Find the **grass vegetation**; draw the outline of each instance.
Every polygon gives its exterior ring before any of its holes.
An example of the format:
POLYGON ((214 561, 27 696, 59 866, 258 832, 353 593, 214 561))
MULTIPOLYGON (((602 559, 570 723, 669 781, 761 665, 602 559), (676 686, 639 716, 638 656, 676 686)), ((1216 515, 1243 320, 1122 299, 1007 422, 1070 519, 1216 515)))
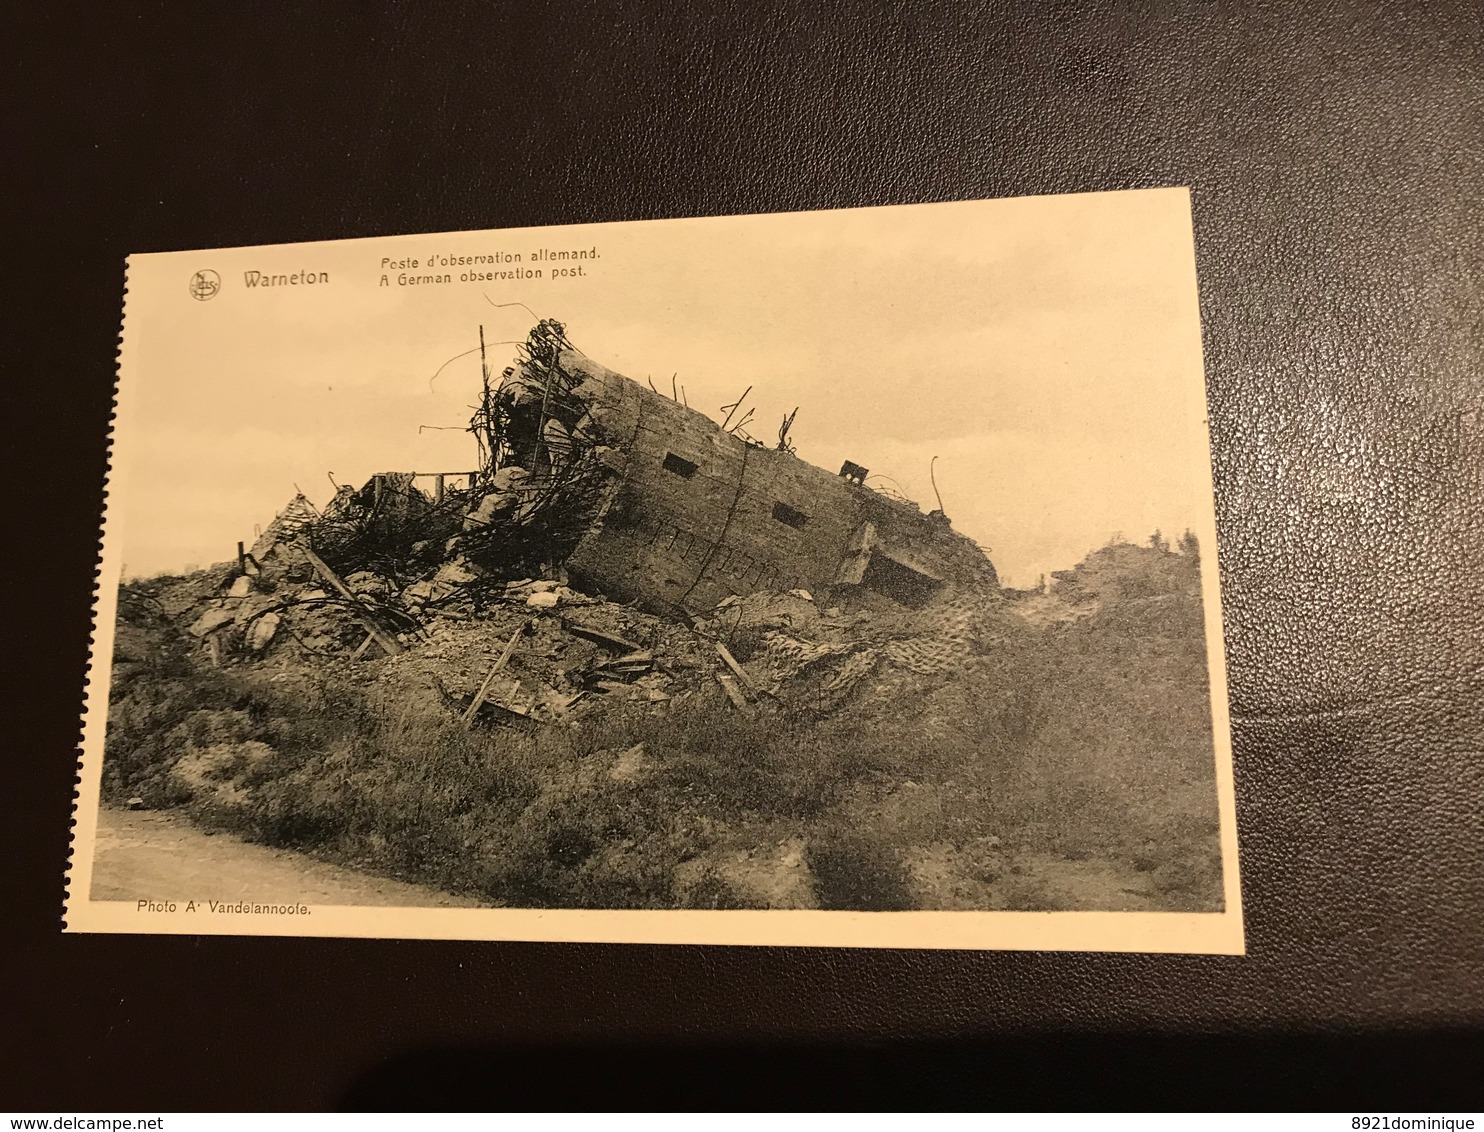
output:
POLYGON ((613 710, 577 729, 466 731, 434 695, 393 694, 311 667, 201 666, 178 637, 134 617, 153 642, 116 666, 104 776, 106 799, 138 797, 150 808, 184 807, 198 824, 508 906, 604 908, 748 907, 764 901, 737 864, 763 846, 799 840, 816 907, 884 910, 954 906, 1042 909, 1118 905, 1118 894, 1092 894, 1056 880, 1091 870, 1137 879, 1150 907, 1199 910, 1220 908, 1220 870, 1201 616, 1193 563, 1159 547, 1133 549, 1061 578, 1064 603, 1093 609, 1083 617, 1009 633, 1005 645, 953 672, 898 684, 831 718, 805 719, 772 710, 746 720, 720 698, 694 697, 661 712, 635 706, 613 710), (621 751, 631 753, 628 772, 617 771, 621 751))

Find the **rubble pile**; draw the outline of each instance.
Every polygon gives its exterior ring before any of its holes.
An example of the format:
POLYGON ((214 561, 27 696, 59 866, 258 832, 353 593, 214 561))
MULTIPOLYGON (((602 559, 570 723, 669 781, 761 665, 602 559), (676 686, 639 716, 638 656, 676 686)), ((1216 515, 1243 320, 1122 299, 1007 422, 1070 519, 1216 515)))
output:
POLYGON ((693 696, 724 697, 745 714, 778 709, 819 714, 836 711, 869 684, 879 693, 892 676, 928 675, 962 665, 991 649, 1005 622, 995 606, 951 608, 932 616, 820 602, 806 590, 728 597, 706 616, 685 623, 578 591, 559 578, 489 579, 459 556, 397 592, 386 575, 363 569, 340 577, 327 567, 308 581, 281 553, 255 573, 238 573, 232 564, 163 584, 153 596, 158 609, 185 631, 208 663, 216 665, 329 666, 355 682, 435 697, 472 726, 571 724, 618 702, 659 710, 693 696))
POLYGON ((378 663, 376 679, 388 687, 433 689, 452 710, 483 723, 571 723, 614 701, 662 707, 703 690, 720 662, 703 638, 685 626, 582 594, 552 580, 518 580, 508 583, 503 596, 487 603, 480 613, 448 608, 433 616, 407 651, 378 663))
POLYGON ((699 623, 704 630, 730 644, 731 652, 744 659, 750 680, 768 696, 797 710, 831 712, 856 696, 869 681, 873 696, 890 697, 912 683, 911 676, 925 677, 960 669, 994 650, 1017 630, 997 604, 961 601, 928 613, 889 610, 880 606, 861 608, 849 601, 822 608, 807 591, 797 590, 782 594, 758 593, 722 601, 711 617, 699 623))
POLYGON ((1006 624, 992 566, 976 545, 950 531, 946 517, 882 498, 863 484, 866 470, 848 462, 841 478, 801 463, 782 440, 772 468, 752 487, 760 445, 585 359, 553 319, 540 321, 497 381, 484 366, 484 392, 468 428, 478 444, 479 469, 467 472, 380 472, 358 489, 341 485, 322 513, 298 493, 235 562, 158 586, 158 606, 214 665, 334 665, 356 682, 401 686, 435 695, 470 726, 566 724, 615 701, 659 709, 693 695, 723 698, 746 716, 781 705, 795 712, 833 712, 867 685, 890 686, 892 673, 922 677, 953 669, 990 650, 1006 624), (764 554, 799 574, 835 578, 834 584, 789 589, 764 554), (711 470, 672 451, 700 438, 706 451, 731 452, 711 470), (811 512, 771 500, 784 486, 811 512), (708 542, 692 528, 719 531, 708 542))

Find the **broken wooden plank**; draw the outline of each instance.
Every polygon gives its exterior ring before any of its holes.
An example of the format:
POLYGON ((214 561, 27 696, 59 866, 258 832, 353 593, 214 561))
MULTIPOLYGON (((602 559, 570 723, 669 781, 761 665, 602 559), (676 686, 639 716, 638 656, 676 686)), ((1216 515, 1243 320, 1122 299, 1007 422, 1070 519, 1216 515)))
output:
POLYGON ((756 716, 756 708, 742 693, 738 687, 735 677, 727 673, 714 673, 715 678, 736 708, 746 716, 751 718, 756 716))
POLYGON ((646 650, 639 650, 613 658, 603 663, 607 667, 612 667, 630 665, 652 665, 655 659, 654 652, 646 650))
POLYGON ((517 628, 505 646, 500 656, 492 666, 462 718, 462 723, 466 728, 470 727, 481 706, 485 701, 495 676, 502 670, 510 658, 520 637, 525 631, 527 623, 523 621, 517 628))
POLYGON ((304 542, 301 542, 297 545, 316 572, 338 593, 347 600, 359 603, 358 599, 333 569, 326 563, 304 542))
POLYGON ((620 674, 636 674, 651 671, 655 668, 655 661, 652 654, 637 654, 611 659, 599 663, 593 666, 594 671, 603 673, 620 674))
POLYGON ((375 637, 368 632, 367 635, 357 647, 350 658, 353 661, 358 661, 365 653, 370 645, 375 641, 375 637))
MULTIPOLYGON (((316 572, 339 594, 358 609, 363 607, 363 603, 354 595, 339 576, 305 543, 301 542, 299 548, 316 572)), ((368 614, 352 610, 352 614, 374 638, 388 655, 398 655, 404 651, 403 646, 368 614)))
POLYGON ((714 644, 718 654, 753 699, 760 699, 760 693, 755 684, 724 644, 717 640, 714 644))
POLYGON ((569 620, 566 624, 567 629, 574 634, 599 644, 612 650, 630 653, 643 651, 644 646, 638 643, 597 628, 569 620))

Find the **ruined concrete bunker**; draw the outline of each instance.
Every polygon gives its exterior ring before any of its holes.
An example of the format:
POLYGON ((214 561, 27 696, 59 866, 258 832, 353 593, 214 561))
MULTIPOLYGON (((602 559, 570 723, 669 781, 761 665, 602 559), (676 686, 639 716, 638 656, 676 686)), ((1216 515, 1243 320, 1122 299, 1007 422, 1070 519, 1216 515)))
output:
POLYGON ((488 491, 472 515, 486 522, 501 514, 531 521, 546 496, 565 496, 569 510, 563 521, 578 527, 563 562, 574 587, 672 615, 698 614, 729 597, 763 591, 856 592, 917 609, 964 591, 998 591, 994 567, 977 543, 953 530, 946 517, 866 486, 864 468, 849 462, 838 476, 801 460, 783 440, 774 448, 719 424, 675 398, 602 366, 570 344, 561 325, 547 320, 534 329, 521 363, 506 370, 476 414, 475 427, 486 453, 488 491))

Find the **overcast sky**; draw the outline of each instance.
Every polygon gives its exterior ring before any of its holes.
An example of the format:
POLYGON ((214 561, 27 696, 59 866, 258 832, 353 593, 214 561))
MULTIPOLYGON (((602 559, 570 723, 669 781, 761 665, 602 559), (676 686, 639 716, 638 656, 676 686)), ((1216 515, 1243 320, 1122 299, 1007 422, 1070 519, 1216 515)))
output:
POLYGON ((1176 189, 811 213, 391 238, 132 257, 110 517, 128 577, 228 559, 300 489, 322 505, 338 482, 358 485, 377 470, 466 470, 476 462, 472 438, 460 431, 419 430, 418 425, 463 427, 480 386, 478 353, 443 363, 476 345, 483 324, 497 375, 534 320, 513 301, 566 323, 571 340, 597 362, 665 390, 676 373, 691 405, 713 415, 751 384, 752 434, 771 444, 783 413, 800 407, 792 437, 800 456, 833 472, 849 458, 931 510, 935 505, 927 470, 934 455, 944 505, 955 526, 984 545, 1009 584, 1034 584, 1039 574, 1069 567, 1117 533, 1141 541, 1154 529, 1214 538, 1193 249, 1186 190, 1176 189), (381 259, 428 256, 521 253, 526 269, 539 248, 598 249, 581 278, 461 283, 455 266, 451 285, 399 286, 381 259), (328 271, 328 285, 246 289, 246 272, 328 271), (204 303, 189 296, 190 275, 203 267, 220 273, 222 292, 204 303))

